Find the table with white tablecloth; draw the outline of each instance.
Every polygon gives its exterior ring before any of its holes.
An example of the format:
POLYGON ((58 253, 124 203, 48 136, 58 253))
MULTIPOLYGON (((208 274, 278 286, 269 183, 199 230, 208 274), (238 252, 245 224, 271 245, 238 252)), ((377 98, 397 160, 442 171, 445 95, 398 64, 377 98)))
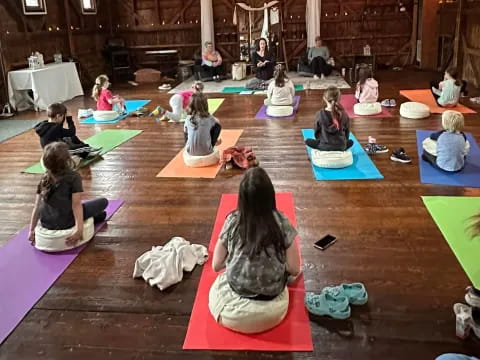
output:
POLYGON ((71 99, 77 96, 83 95, 83 91, 75 63, 70 62, 55 64, 49 64, 42 68, 33 70, 31 69, 22 69, 8 72, 8 83, 9 101, 12 107, 19 111, 26 110, 32 107, 37 111, 46 110, 49 105, 56 102, 63 102, 71 99), (33 98, 29 95, 29 91, 33 91, 33 98))

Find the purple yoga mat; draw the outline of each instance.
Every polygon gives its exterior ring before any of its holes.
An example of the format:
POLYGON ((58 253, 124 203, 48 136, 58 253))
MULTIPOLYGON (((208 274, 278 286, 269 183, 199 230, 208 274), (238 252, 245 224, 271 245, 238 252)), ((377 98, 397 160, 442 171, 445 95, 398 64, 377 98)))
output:
MULTIPOLYGON (((28 240, 29 228, 27 227, 9 241, 4 247, 0 248, 0 287, 1 291, 0 302, 0 345, 4 341, 37 302, 47 291, 72 262, 88 243, 78 248, 55 254, 44 253, 34 248, 28 240)), ((124 202, 123 200, 110 200, 107 209, 107 220, 117 211, 124 202)), ((106 221, 95 225, 96 234, 106 223, 106 221)))
POLYGON ((296 113, 298 109, 300 100, 300 96, 295 96, 296 103, 295 104, 293 108, 293 113, 291 116, 285 117, 272 117, 267 115, 266 110, 267 112, 267 107, 266 105, 262 105, 262 106, 258 112, 255 117, 255 119, 262 120, 286 119, 293 119, 296 115, 296 113))
POLYGON ((366 115, 356 115, 354 112, 354 106, 357 102, 357 99, 356 99, 354 94, 343 94, 345 95, 341 95, 340 103, 344 108, 347 114, 350 118, 357 118, 361 117, 374 118, 380 118, 393 117, 393 116, 388 110, 383 107, 382 106, 382 111, 380 114, 374 115, 364 116, 366 115))

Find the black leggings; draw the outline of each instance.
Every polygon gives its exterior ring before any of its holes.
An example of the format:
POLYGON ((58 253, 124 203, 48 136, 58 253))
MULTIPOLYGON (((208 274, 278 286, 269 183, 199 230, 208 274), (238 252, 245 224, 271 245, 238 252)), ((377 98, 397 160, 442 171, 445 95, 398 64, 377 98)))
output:
POLYGON ((213 78, 213 77, 221 75, 221 66, 215 66, 217 67, 209 66, 204 64, 202 67, 204 70, 208 75, 208 76, 213 78))
POLYGON ((332 66, 328 64, 327 63, 323 58, 319 56, 312 59, 310 66, 311 66, 312 72, 316 75, 322 75, 327 76, 331 74, 332 70, 332 66))
POLYGON ((332 145, 320 144, 320 140, 314 139, 305 139, 305 144, 311 148, 316 149, 322 151, 345 151, 352 147, 353 145, 353 141, 349 139, 348 141, 347 139, 347 145, 345 149, 336 149, 332 148, 332 145))
POLYGON ((94 217, 94 222, 103 221, 105 218, 104 212, 108 205, 108 201, 105 197, 92 200, 82 203, 84 220, 89 219, 87 218, 94 217))

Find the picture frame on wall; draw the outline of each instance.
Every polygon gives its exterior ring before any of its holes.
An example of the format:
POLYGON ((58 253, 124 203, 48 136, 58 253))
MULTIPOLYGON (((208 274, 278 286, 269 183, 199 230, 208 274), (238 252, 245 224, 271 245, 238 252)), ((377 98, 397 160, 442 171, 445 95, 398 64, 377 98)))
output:
POLYGON ((27 15, 46 15, 47 13, 46 0, 21 0, 23 8, 24 14, 27 15))
POLYGON ((82 14, 87 15, 96 15, 97 13, 97 5, 96 0, 78 0, 80 1, 80 5, 82 10, 82 14))

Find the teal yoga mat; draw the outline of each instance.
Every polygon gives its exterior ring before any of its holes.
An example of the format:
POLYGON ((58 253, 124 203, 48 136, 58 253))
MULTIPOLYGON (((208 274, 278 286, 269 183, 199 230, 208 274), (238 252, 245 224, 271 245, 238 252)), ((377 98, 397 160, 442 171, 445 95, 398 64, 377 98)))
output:
MULTIPOLYGON (((229 94, 235 94, 239 93, 243 91, 247 91, 251 90, 244 87, 224 87, 222 91, 222 93, 229 94)), ((295 85, 295 91, 300 91, 304 90, 304 89, 303 85, 299 84, 295 85)))
POLYGON ((125 102, 127 114, 121 115, 117 118, 115 120, 109 121, 96 121, 93 117, 93 116, 86 119, 80 122, 82 124, 114 124, 128 117, 128 114, 135 111, 151 102, 151 100, 126 100, 125 102))
MULTIPOLYGON (((358 180, 379 179, 383 179, 383 175, 379 171, 364 150, 361 145, 352 133, 350 133, 350 138, 354 143, 351 149, 354 161, 352 165, 346 168, 338 169, 331 169, 319 168, 311 163, 312 169, 316 180, 358 180)), ((302 132, 304 139, 310 138, 314 138, 314 129, 302 129, 302 132)), ((309 158, 311 159, 311 153, 312 149, 306 146, 309 158)))

